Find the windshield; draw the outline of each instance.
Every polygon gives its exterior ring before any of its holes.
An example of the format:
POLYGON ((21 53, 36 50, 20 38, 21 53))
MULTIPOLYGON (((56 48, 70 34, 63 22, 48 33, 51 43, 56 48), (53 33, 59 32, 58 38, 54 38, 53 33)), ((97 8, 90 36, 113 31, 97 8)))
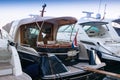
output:
POLYGON ((71 24, 73 25, 64 25, 59 28, 57 35, 57 40, 64 40, 69 41, 73 40, 74 37, 77 31, 76 27, 75 29, 75 24, 71 24), (63 36, 63 34, 64 34, 64 35, 63 36), (61 38, 61 36, 62 36, 62 37, 61 38))
POLYGON ((79 24, 82 25, 83 30, 86 32, 89 37, 102 36, 103 36, 103 32, 105 35, 106 31, 108 31, 109 30, 106 24, 107 23, 102 22, 104 23, 100 22, 90 22, 92 23, 88 22, 90 23, 79 24))
POLYGON ((76 28, 75 30, 74 25, 64 25, 59 28, 58 32, 68 32, 66 33, 76 32, 76 28))

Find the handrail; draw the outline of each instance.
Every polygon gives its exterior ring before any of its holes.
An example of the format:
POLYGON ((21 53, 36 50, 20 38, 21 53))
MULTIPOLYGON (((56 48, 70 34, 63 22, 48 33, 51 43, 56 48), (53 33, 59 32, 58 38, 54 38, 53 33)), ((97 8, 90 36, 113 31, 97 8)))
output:
POLYGON ((98 42, 97 43, 98 45, 102 47, 109 52, 113 54, 111 55, 115 54, 114 55, 116 54, 112 52, 103 46, 98 42))

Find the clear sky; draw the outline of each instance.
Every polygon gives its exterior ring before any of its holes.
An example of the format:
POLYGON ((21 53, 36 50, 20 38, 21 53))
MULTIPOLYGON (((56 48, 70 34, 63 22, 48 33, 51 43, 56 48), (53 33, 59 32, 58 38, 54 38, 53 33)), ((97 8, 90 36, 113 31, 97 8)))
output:
POLYGON ((45 3, 47 4, 46 11, 44 15, 45 16, 72 16, 77 18, 78 20, 81 16, 82 17, 85 15, 81 12, 83 11, 87 11, 94 12, 95 14, 99 12, 100 12, 102 16, 104 12, 105 3, 107 5, 106 8, 106 18, 118 18, 120 15, 120 0, 100 0, 102 1, 98 0, 0 0, 0 11, 1 9, 0 14, 1 14, 0 17, 0 26, 5 25, 7 23, 12 21, 13 20, 19 19, 22 18, 27 17, 31 14, 40 14, 40 10, 42 9, 42 5, 45 3), (101 2, 101 7, 99 7, 99 6, 101 2))

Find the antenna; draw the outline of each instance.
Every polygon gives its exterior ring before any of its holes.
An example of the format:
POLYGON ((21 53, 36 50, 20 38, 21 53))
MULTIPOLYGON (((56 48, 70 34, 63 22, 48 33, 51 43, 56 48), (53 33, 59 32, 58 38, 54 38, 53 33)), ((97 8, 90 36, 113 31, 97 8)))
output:
POLYGON ((46 13, 45 8, 47 5, 45 4, 41 7, 43 8, 41 12, 40 10, 41 13, 41 17, 43 17, 44 13, 45 11, 46 13))
POLYGON ((83 11, 83 13, 86 13, 86 17, 89 18, 91 18, 91 15, 94 13, 92 12, 83 11))
POLYGON ((104 12, 102 20, 106 19, 105 18, 106 12, 106 8, 107 4, 105 4, 104 11, 104 12))

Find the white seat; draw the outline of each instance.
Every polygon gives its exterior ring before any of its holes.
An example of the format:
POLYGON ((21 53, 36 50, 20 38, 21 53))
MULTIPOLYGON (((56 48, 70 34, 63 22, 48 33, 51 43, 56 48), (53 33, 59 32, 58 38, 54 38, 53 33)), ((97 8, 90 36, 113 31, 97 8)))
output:
POLYGON ((57 42, 55 41, 47 41, 47 44, 55 44, 57 42))
POLYGON ((92 30, 93 31, 87 31, 88 36, 93 37, 91 36, 96 36, 97 34, 97 32, 92 30))
POLYGON ((44 45, 44 42, 42 41, 38 42, 37 41, 37 45, 44 45))

